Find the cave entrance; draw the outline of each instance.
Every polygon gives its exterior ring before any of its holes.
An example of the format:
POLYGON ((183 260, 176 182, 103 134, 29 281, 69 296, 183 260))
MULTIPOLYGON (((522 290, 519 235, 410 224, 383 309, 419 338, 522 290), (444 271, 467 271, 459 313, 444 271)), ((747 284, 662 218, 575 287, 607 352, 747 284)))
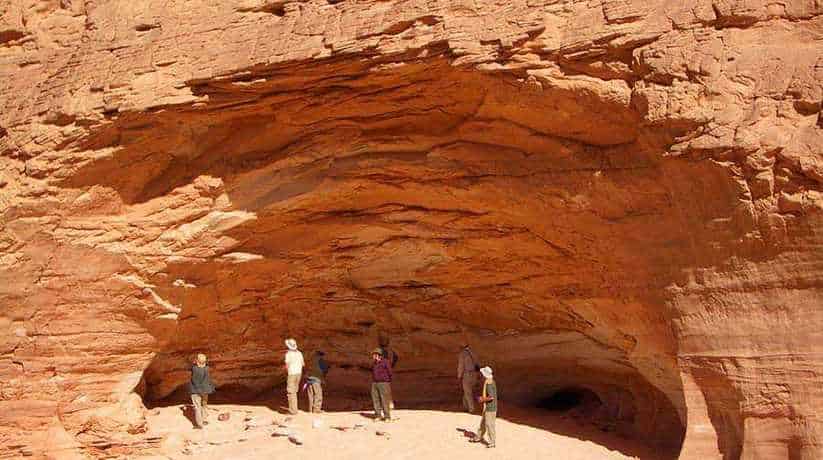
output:
MULTIPOLYGON (((393 390, 399 407, 425 408, 460 403, 455 382, 455 357, 465 336, 470 336, 482 361, 493 366, 504 395, 500 401, 552 413, 597 406, 607 418, 624 422, 632 436, 680 445, 686 415, 675 350, 659 293, 669 284, 667 269, 682 259, 678 215, 671 204, 671 193, 652 138, 641 139, 641 117, 628 97, 615 97, 613 91, 579 91, 576 85, 549 85, 537 92, 522 85, 516 75, 494 75, 453 66, 448 57, 438 56, 395 65, 373 60, 337 60, 303 66, 261 69, 194 82, 192 92, 208 100, 191 107, 120 116, 91 140, 105 147, 126 132, 129 142, 113 154, 85 164, 64 186, 114 188, 134 221, 158 222, 149 230, 125 228, 144 246, 129 251, 154 275, 143 283, 144 303, 180 309, 172 327, 157 326, 158 351, 145 373, 144 397, 148 405, 187 401, 188 355, 206 352, 221 393, 212 399, 242 402, 267 397, 283 398, 283 338, 295 336, 306 354, 322 348, 334 365, 326 399, 331 407, 346 408, 343 396, 352 396, 352 407, 368 408, 369 351, 377 345, 378 330, 391 331, 401 358, 393 390)), ((689 177, 691 165, 684 165, 679 177, 689 177)))
POLYGON ((550 412, 563 413, 567 412, 573 409, 584 409, 589 411, 597 408, 602 405, 601 399, 592 391, 588 389, 580 387, 566 387, 558 390, 541 399, 536 402, 536 407, 550 412))

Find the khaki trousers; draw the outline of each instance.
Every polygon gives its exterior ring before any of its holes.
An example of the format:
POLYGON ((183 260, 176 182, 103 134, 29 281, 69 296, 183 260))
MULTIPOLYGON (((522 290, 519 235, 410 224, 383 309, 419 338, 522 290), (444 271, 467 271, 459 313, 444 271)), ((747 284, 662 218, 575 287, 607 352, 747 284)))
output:
POLYGON ((390 383, 386 382, 372 382, 371 392, 375 414, 376 418, 391 419, 391 392, 390 383))
POLYGON ((320 382, 309 383, 308 387, 309 411, 315 413, 320 413, 322 409, 323 396, 322 383, 320 382))
POLYGON ((298 395, 299 385, 301 378, 301 374, 297 374, 293 375, 287 375, 287 394, 289 410, 290 414, 296 414, 298 411, 298 395))
POLYGON ((193 405, 195 418, 195 422, 197 427, 202 428, 204 423, 208 418, 208 394, 191 394, 191 398, 193 405))
POLYGON ((474 413, 474 400, 473 393, 477 380, 477 372, 472 371, 470 372, 465 372, 462 377, 463 405, 464 409, 470 413, 474 413))
POLYGON ((494 446, 496 441, 496 433, 495 428, 496 412, 484 411, 482 415, 480 426, 478 430, 478 437, 481 442, 484 438, 484 435, 488 434, 489 441, 487 445, 494 446))

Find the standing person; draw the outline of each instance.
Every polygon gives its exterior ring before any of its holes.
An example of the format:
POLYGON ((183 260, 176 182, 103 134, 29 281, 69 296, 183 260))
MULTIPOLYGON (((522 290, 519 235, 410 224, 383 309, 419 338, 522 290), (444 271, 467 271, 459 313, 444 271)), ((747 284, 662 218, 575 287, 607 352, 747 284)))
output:
MULTIPOLYGON (((379 349, 382 356, 386 361, 387 359, 392 370, 395 368, 399 358, 398 354, 392 349, 390 347, 390 338, 386 335, 381 334, 378 338, 379 349)), ((390 389, 388 395, 390 408, 393 409, 395 408, 393 397, 390 389)))
POLYGON ((373 380, 371 388, 371 392, 376 419, 387 421, 391 421, 391 410, 390 403, 392 372, 388 359, 384 358, 380 349, 375 349, 372 354, 373 361, 374 361, 372 373, 373 380))
POLYGON ((463 396, 462 402, 465 410, 470 413, 474 413, 475 409, 473 392, 476 385, 479 365, 477 360, 468 344, 464 344, 462 349, 458 356, 457 379, 462 388, 463 396))
POLYGON ((302 354, 298 349, 296 341, 293 338, 285 339, 285 344, 288 350, 285 355, 284 361, 287 372, 287 392, 289 411, 290 414, 294 415, 298 413, 298 391, 304 365, 304 359, 302 354))
POLYGON ((482 442, 486 433, 488 433, 488 439, 487 448, 495 448, 496 437, 495 424, 497 408, 497 389, 496 384, 493 378, 493 373, 491 368, 487 366, 480 369, 480 372, 485 379, 482 394, 478 399, 482 406, 482 416, 477 435, 471 442, 482 442))
POLYGON ((191 368, 191 376, 189 384, 189 388, 195 416, 195 429, 203 429, 203 424, 208 424, 208 396, 214 392, 215 388, 210 378, 209 371, 207 365, 207 357, 200 352, 196 357, 191 368))
POLYGON ((328 372, 329 367, 324 358, 325 353, 319 350, 314 353, 312 361, 312 365, 308 375, 307 381, 308 385, 309 412, 314 413, 322 413, 323 390, 322 385, 328 372))

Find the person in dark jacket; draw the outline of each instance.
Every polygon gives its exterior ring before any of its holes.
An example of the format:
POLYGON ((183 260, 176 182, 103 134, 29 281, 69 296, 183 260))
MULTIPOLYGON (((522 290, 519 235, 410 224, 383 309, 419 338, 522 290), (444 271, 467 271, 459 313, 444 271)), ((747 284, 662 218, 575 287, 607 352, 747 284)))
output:
MULTIPOLYGON (((390 340, 388 336, 382 334, 378 337, 379 349, 381 354, 384 359, 388 361, 392 370, 396 367, 399 357, 397 353, 390 347, 390 340)), ((388 395, 390 408, 394 410, 394 400, 390 389, 388 395)))
POLYGON ((461 387, 463 394, 462 404, 465 410, 470 413, 474 413, 474 399, 473 394, 477 379, 479 368, 478 361, 473 352, 469 344, 464 344, 458 357, 457 377, 458 383, 461 387))
POLYGON ((307 383, 308 387, 307 389, 309 402, 309 413, 322 413, 323 391, 322 386, 329 369, 329 366, 324 359, 325 353, 319 350, 314 353, 312 360, 312 365, 308 373, 307 383))
POLYGON ((202 429, 204 424, 207 424, 208 414, 208 397, 215 391, 215 387, 211 381, 207 364, 207 359, 205 355, 201 353, 196 355, 196 359, 191 368, 191 378, 189 384, 189 388, 194 409, 195 417, 195 428, 202 429))
POLYGON ((387 421, 391 421, 391 407, 390 407, 392 371, 388 359, 384 358, 380 349, 374 349, 372 356, 374 362, 372 372, 373 381, 371 388, 371 393, 376 419, 387 421))

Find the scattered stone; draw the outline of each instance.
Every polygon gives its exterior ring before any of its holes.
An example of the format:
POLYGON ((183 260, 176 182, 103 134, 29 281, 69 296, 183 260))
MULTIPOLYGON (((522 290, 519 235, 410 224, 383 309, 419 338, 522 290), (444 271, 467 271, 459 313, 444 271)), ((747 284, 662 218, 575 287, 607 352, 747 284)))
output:
POLYGON ((293 434, 287 439, 293 443, 297 445, 303 445, 303 441, 301 436, 298 434, 293 434))
POLYGON ((278 430, 273 431, 271 436, 274 437, 289 437, 291 434, 289 430, 278 429, 278 430))

